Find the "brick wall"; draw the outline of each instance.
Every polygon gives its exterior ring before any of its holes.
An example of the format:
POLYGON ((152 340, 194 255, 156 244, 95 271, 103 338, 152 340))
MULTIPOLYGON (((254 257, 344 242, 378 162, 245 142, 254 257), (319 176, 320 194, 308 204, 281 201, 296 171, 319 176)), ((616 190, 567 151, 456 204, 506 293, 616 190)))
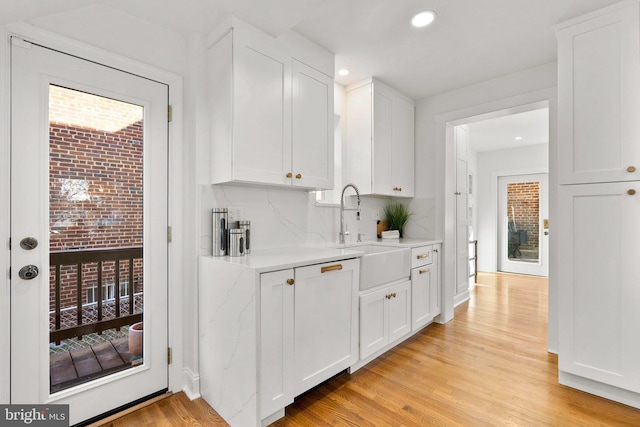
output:
MULTIPOLYGON (((55 86, 50 86, 50 99, 49 157, 50 165, 50 251, 76 249, 111 248, 143 245, 143 136, 142 107, 55 86)), ((70 267, 63 272, 64 281, 61 290, 63 307, 76 305, 76 267, 70 267)), ((97 283, 96 266, 89 265, 83 271, 84 283, 82 301, 86 301, 86 288, 97 283)), ((115 263, 105 263, 104 283, 114 283, 115 263)), ((139 262, 134 274, 138 279, 136 292, 142 290, 142 268, 139 262)), ((128 271, 121 266, 121 281, 127 281, 128 271)), ((51 304, 52 309, 54 296, 52 287, 51 304)))
POLYGON ((539 194, 540 182, 520 182, 518 183, 509 183, 507 189, 507 195, 508 217, 509 221, 513 220, 512 212, 515 212, 515 222, 518 230, 527 230, 528 243, 520 246, 520 249, 531 250, 538 248, 539 232, 539 194))

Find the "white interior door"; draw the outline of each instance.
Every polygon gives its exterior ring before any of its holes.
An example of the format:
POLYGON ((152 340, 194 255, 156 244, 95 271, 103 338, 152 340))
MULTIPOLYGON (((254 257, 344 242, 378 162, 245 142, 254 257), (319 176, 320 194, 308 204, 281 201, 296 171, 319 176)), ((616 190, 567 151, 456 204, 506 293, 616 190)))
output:
POLYGON ((78 423, 167 388, 167 153, 168 143, 167 120, 168 86, 13 38, 11 52, 12 106, 11 131, 11 403, 70 404, 70 424, 78 423), (128 335, 142 335, 141 351, 135 352, 128 335), (144 329, 124 333, 132 323, 143 321, 144 329))
POLYGON ((531 174, 529 175, 503 176, 498 178, 499 205, 498 210, 498 271, 541 276, 548 276, 548 184, 547 174, 531 174))
POLYGON ((468 249, 469 245, 469 224, 468 200, 469 196, 468 185, 468 155, 469 135, 466 126, 455 126, 456 156, 456 235, 455 239, 456 245, 456 295, 461 296, 465 299, 469 289, 469 253, 468 249))

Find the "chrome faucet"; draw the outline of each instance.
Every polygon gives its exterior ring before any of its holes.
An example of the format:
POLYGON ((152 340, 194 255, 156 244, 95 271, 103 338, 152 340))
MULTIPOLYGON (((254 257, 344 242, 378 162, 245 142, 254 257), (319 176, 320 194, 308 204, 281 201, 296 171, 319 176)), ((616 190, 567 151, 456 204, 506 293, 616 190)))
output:
POLYGON ((345 229, 344 218, 344 211, 357 211, 356 220, 360 221, 360 195, 359 190, 355 184, 349 183, 342 189, 341 197, 340 212, 340 224, 339 243, 344 245, 345 241, 345 236, 350 233, 345 229), (355 190, 357 198, 357 208, 353 208, 347 209, 344 206, 344 193, 348 187, 352 187, 355 190))

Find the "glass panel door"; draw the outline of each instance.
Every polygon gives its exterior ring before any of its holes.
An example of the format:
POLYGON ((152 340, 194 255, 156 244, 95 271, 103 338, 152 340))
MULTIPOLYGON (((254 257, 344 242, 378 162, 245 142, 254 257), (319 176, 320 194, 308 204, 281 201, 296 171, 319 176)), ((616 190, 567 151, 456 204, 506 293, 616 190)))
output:
POLYGON ((141 345, 144 298, 143 265, 143 199, 144 107, 51 84, 49 88, 49 231, 50 265, 49 315, 50 335, 50 392, 54 393, 140 364, 143 360, 143 350, 141 345))
POLYGON ((70 424, 76 424, 166 389, 168 380, 167 287, 167 198, 168 132, 167 119, 168 87, 161 83, 13 38, 11 54, 11 240, 16 243, 11 246, 11 292, 11 403, 70 404, 70 424))
POLYGON ((530 175, 504 176, 498 178, 498 198, 499 202, 498 211, 498 271, 514 273, 544 276, 548 276, 548 231, 543 227, 548 214, 548 205, 547 174, 532 174, 530 175))

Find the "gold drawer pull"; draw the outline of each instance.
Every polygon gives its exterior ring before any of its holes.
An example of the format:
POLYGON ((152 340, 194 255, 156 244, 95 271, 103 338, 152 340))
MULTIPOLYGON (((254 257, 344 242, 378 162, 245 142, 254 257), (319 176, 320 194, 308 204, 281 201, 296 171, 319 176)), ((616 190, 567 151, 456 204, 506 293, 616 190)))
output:
POLYGON ((292 178, 293 176, 291 172, 290 172, 286 174, 286 178, 292 178))
POLYGON ((629 189, 627 192, 628 195, 634 195, 636 194, 636 190, 634 189, 629 189))
POLYGON ((338 264, 334 265, 321 267, 321 273, 324 273, 332 271, 337 271, 342 270, 343 267, 342 264, 338 264))
POLYGON ((435 251, 433 252, 438 253, 438 249, 437 248, 432 250, 435 251))
POLYGON ((630 166, 627 168, 627 172, 632 173, 636 171, 636 168, 634 166, 630 166))
POLYGON ((429 256, 428 252, 427 254, 423 254, 417 255, 417 259, 421 259, 428 258, 429 256))
POLYGON ((286 282, 289 285, 294 285, 295 282, 293 278, 289 278, 291 279, 287 279, 286 282))
POLYGON ((301 179, 302 177, 303 176, 299 173, 297 174, 296 174, 295 178, 297 179, 301 179))
POLYGON ((430 269, 426 268, 428 269, 423 269, 419 270, 419 274, 422 274, 430 272, 430 269))

